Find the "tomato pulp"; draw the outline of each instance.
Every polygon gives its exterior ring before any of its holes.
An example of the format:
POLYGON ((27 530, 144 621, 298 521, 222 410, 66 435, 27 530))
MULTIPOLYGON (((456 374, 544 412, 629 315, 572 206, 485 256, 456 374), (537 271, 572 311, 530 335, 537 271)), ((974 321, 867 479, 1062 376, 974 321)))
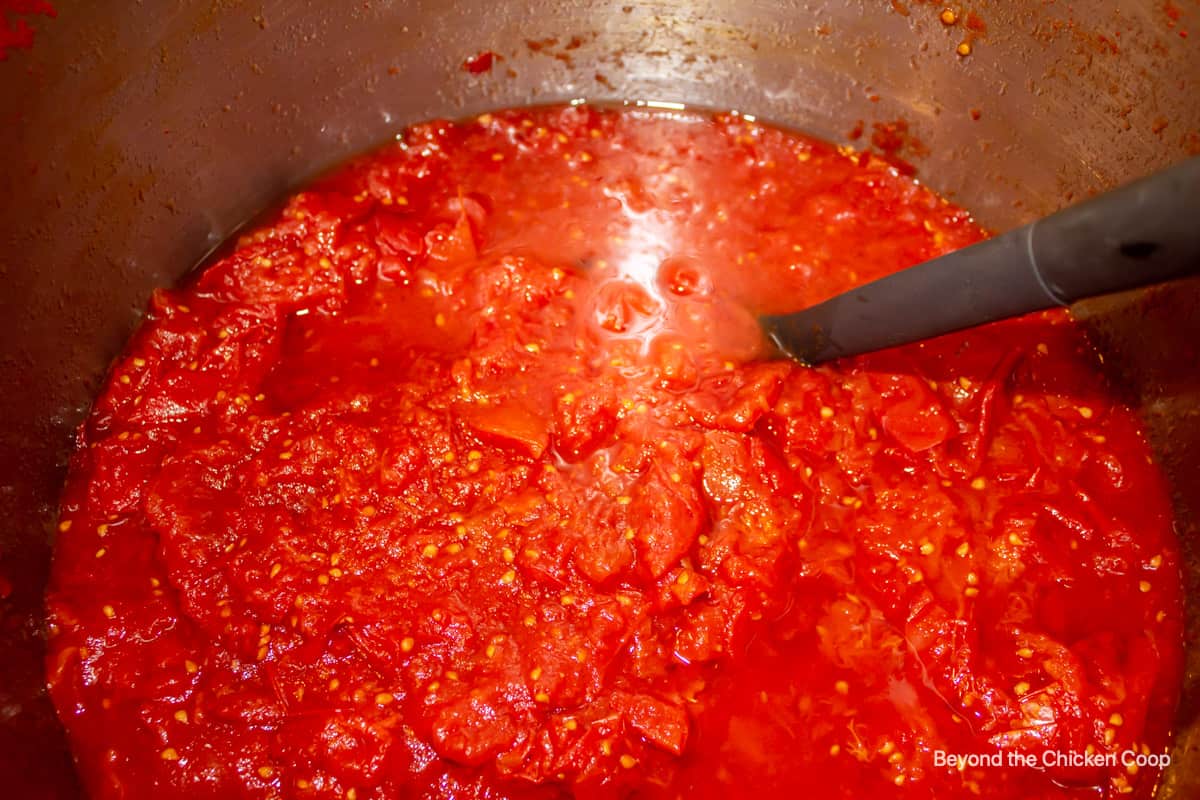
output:
POLYGON ((1163 753, 1177 694, 1181 659, 1180 577, 1167 494, 1136 417, 1099 375, 1095 353, 1065 313, 1046 313, 813 369, 769 358, 751 314, 800 308, 840 290, 981 239, 969 216, 876 158, 726 114, 707 116, 577 106, 518 110, 423 125, 303 191, 182 289, 160 292, 82 426, 64 497, 50 605, 49 685, 91 793, 100 798, 765 798, 1084 798, 1152 792, 1159 770, 1119 756, 1163 753))

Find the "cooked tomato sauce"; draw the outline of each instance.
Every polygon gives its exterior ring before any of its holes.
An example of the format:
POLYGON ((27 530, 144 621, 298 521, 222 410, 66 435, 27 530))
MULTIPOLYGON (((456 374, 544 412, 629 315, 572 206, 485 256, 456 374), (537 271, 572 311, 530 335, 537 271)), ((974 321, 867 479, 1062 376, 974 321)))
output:
POLYGON ((859 283, 981 239, 970 216, 876 158, 731 116, 576 107, 505 111, 460 123, 425 123, 301 193, 181 289, 160 291, 83 425, 64 498, 50 605, 49 685, 93 796, 131 798, 1091 798, 1152 792, 1159 770, 1112 764, 1041 764, 1044 751, 1074 757, 1164 752, 1181 672, 1180 579, 1168 497, 1135 415, 1101 379, 1097 356, 1065 313, 1045 313, 814 369, 770 357, 752 315, 799 308, 859 283), (1039 763, 947 765, 939 755, 1032 756, 1039 763))

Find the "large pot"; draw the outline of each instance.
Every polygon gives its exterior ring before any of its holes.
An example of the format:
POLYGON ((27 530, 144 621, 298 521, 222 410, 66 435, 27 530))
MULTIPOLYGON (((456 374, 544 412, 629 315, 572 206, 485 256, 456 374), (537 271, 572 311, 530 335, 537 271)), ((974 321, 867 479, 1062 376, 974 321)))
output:
MULTIPOLYGON (((98 0, 55 0, 59 16, 34 19, 35 44, 0 63, 0 281, 0 499, 0 783, 11 798, 78 797, 69 751, 43 689, 41 613, 56 498, 71 437, 107 365, 135 324, 151 288, 177 280, 242 222, 314 173, 422 118, 573 98, 664 100, 744 111, 835 140, 872 136, 872 122, 905 121, 909 133, 876 144, 897 145, 924 181, 974 211, 984 224, 1001 230, 1200 150, 1200 6, 1193 0, 1092 0, 1080 5, 1041 0, 969 0, 951 3, 955 24, 942 21, 943 4, 917 0, 682 0, 565 2, 474 0, 260 0, 169 0, 134 5, 98 0), (500 54, 491 71, 476 75, 460 68, 465 58, 483 49, 500 54)), ((1162 797, 1200 797, 1200 726, 1194 725, 1200 669, 1198 511, 1200 507, 1200 287, 1188 283, 1076 309, 1093 327, 1110 367, 1145 413, 1157 451, 1173 482, 1189 569, 1190 665, 1173 764, 1163 783, 1162 797)))

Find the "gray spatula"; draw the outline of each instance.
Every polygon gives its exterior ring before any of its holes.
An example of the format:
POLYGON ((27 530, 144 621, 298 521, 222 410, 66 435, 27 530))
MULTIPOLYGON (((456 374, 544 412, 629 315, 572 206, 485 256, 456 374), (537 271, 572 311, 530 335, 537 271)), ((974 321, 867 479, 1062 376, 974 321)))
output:
POLYGON ((1200 272, 1200 156, 1010 232, 882 278, 795 313, 760 317, 761 327, 784 353, 810 364, 894 346, 1107 293, 1144 286, 1200 272))

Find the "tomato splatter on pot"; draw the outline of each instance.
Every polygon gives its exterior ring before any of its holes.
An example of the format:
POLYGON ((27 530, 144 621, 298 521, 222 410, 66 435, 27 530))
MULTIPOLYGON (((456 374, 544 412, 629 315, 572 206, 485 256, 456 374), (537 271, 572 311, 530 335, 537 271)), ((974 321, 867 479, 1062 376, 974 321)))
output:
POLYGON ((33 45, 35 33, 27 18, 40 15, 52 18, 57 17, 57 12, 53 5, 45 0, 0 0, 0 62, 8 59, 10 50, 19 49, 29 49, 33 45))

